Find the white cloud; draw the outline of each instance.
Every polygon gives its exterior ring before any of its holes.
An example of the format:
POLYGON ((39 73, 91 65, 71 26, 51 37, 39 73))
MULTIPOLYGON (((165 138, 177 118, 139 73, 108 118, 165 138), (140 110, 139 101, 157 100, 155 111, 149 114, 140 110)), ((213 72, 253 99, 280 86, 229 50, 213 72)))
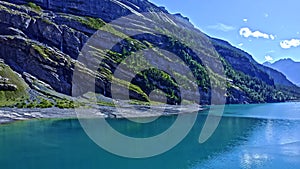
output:
POLYGON ((290 40, 285 40, 280 42, 280 46, 284 49, 288 49, 292 47, 296 47, 300 46, 300 40, 298 39, 292 39, 290 40))
POLYGON ((241 28, 239 32, 241 36, 245 37, 246 38, 250 37, 261 38, 274 40, 275 38, 275 36, 271 34, 264 33, 259 31, 253 31, 246 27, 242 28, 241 28))
POLYGON ((238 46, 242 47, 244 44, 243 43, 239 43, 238 46))
POLYGON ((275 40, 275 36, 273 35, 269 35, 271 40, 275 40))
POLYGON ((256 32, 252 32, 252 36, 258 38, 262 37, 261 38, 269 39, 269 35, 261 32, 259 31, 254 31, 256 32))
POLYGON ((246 18, 243 19, 244 22, 248 22, 248 19, 246 18))
POLYGON ((272 61, 273 59, 271 56, 267 55, 266 57, 265 55, 265 60, 268 61, 272 61))
POLYGON ((219 30, 220 31, 227 32, 235 30, 236 28, 232 26, 223 24, 224 23, 217 23, 219 24, 207 26, 207 28, 212 29, 219 30))

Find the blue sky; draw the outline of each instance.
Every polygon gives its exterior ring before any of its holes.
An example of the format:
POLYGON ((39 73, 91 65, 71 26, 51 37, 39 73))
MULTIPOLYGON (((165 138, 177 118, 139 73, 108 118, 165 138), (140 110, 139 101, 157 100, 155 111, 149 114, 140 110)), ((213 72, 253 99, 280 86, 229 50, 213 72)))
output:
POLYGON ((210 36, 220 38, 228 41, 233 45, 244 50, 252 55, 254 59, 261 63, 265 62, 267 60, 273 62, 282 58, 291 58, 296 61, 300 61, 300 1, 298 0, 216 0, 149 0, 159 6, 163 6, 172 13, 179 13, 190 18, 191 22, 202 31, 210 36))

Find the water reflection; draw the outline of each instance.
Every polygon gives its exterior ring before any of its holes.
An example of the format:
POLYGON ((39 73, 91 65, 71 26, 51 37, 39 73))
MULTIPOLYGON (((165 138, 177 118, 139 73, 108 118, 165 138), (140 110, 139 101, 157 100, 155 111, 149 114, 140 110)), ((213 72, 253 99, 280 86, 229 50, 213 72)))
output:
MULTIPOLYGON (((211 138, 203 144, 198 144, 198 138, 206 117, 205 115, 199 115, 197 122, 191 132, 180 144, 170 151, 162 155, 146 159, 128 159, 119 157, 111 154, 101 149, 88 138, 81 128, 77 120, 50 120, 22 122, 1 126, 0 143, 1 154, 0 159, 1 165, 5 168, 12 168, 17 167, 20 163, 25 168, 34 168, 38 163, 45 168, 84 168, 99 168, 100 166, 107 169, 124 168, 128 168, 132 169, 139 168, 161 168, 176 169, 180 168, 185 169, 196 163, 203 161, 216 154, 230 149, 234 146, 241 144, 241 140, 246 140, 250 130, 258 123, 255 119, 231 118, 224 118, 211 138)), ((118 121, 119 125, 124 127, 122 132, 133 133, 137 131, 143 131, 142 135, 150 135, 165 128, 173 118, 160 118, 158 123, 153 123, 153 126, 148 126, 145 130, 140 125, 136 125, 127 121, 118 121)))
MULTIPOLYGON (((195 125, 185 139, 173 149, 161 155, 145 159, 131 159, 119 157, 109 153, 100 148, 88 138, 82 129, 78 121, 70 119, 62 120, 42 120, 19 122, 0 126, 0 160, 1 168, 42 168, 46 169, 59 168, 65 168, 80 169, 84 168, 95 169, 103 168, 108 169, 124 168, 137 169, 173 169, 240 168, 296 168, 300 166, 300 123, 297 119, 291 120, 291 116, 300 116, 298 115, 287 114, 287 120, 280 113, 281 119, 275 118, 266 118, 269 111, 269 107, 261 104, 259 107, 238 105, 226 107, 225 116, 221 121, 216 131, 208 141, 200 145, 198 141, 201 130, 206 119, 206 113, 202 112, 199 114, 195 125), (249 118, 255 112, 264 118, 249 118), (266 114, 260 112, 256 112, 258 109, 265 110, 266 114)), ((111 120, 109 123, 116 129, 131 136, 144 137, 155 135, 167 129, 174 121, 175 117, 160 118, 149 124, 137 124, 124 120, 111 120)), ((283 104, 281 108, 277 106, 277 110, 284 112, 287 105, 283 104)))
POLYGON ((242 142, 238 141, 241 144, 237 144, 233 147, 214 156, 215 157, 206 161, 195 164, 192 168, 240 168, 244 169, 261 168, 276 168, 299 168, 300 164, 300 121, 296 120, 257 120, 258 122, 254 127, 253 125, 252 131, 248 133, 247 139, 242 142))

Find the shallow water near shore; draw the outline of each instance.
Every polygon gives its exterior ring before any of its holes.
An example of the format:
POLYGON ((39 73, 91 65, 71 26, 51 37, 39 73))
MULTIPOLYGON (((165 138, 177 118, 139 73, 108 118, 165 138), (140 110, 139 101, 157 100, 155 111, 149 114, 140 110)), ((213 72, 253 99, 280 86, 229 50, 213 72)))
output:
MULTIPOLYGON (((300 168, 300 103, 277 103, 275 104, 247 105, 227 105, 225 109, 224 115, 217 129, 213 135, 207 142, 200 144, 198 140, 200 133, 207 116, 207 111, 201 111, 193 128, 186 138, 174 148, 167 152, 158 156, 144 159, 132 159, 120 157, 112 154, 102 149, 89 138, 85 133, 77 119, 56 119, 34 120, 16 122, 9 124, 0 125, 0 160, 1 168, 9 169, 12 168, 25 168, 29 169, 42 168, 46 169, 59 168, 75 169, 92 168, 97 168, 114 169, 118 168, 138 169, 142 168, 151 169, 155 168, 160 169, 176 169, 233 168, 251 169, 256 168, 300 168)), ((108 119, 109 123, 117 130, 129 136, 136 137, 150 137, 158 134, 169 128, 176 119, 176 115, 167 117, 160 117, 155 121, 148 124, 137 124, 125 119, 108 119)))

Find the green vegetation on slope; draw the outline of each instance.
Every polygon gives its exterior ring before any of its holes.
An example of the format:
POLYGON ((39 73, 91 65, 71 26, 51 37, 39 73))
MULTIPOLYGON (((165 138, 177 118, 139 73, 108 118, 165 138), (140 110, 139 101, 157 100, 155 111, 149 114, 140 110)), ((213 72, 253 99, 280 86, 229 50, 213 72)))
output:
POLYGON ((297 93, 297 90, 287 86, 279 86, 275 85, 273 79, 260 69, 254 67, 248 58, 245 57, 247 54, 240 50, 234 50, 234 48, 229 48, 227 44, 218 43, 214 44, 222 57, 222 61, 225 69, 226 77, 232 82, 228 82, 228 86, 229 88, 233 87, 237 87, 241 90, 245 92, 250 99, 251 99, 253 103, 276 102, 281 102, 289 100, 294 100, 300 98, 299 88, 297 93), (234 69, 233 66, 228 63, 227 59, 233 59, 237 60, 234 62, 244 62, 244 67, 234 69), (254 76, 257 74, 261 75, 260 77, 254 76), (250 67, 247 70, 246 67, 250 67))
POLYGON ((0 62, 0 85, 11 85, 16 87, 15 90, 6 90, 0 89, 0 106, 10 106, 14 104, 18 101, 28 97, 28 95, 27 91, 28 87, 22 78, 17 74, 8 66, 1 61, 0 62))
POLYGON ((48 54, 46 54, 46 52, 45 48, 42 48, 41 46, 34 44, 32 46, 42 57, 46 59, 47 57, 48 59, 48 54))
MULTIPOLYGON (((163 35, 147 33, 141 36, 135 37, 128 37, 122 33, 105 23, 102 19, 62 13, 54 13, 47 15, 48 10, 43 11, 41 7, 33 3, 29 2, 26 6, 30 12, 24 12, 18 16, 29 17, 33 10, 40 15, 33 17, 44 21, 38 27, 50 28, 42 30, 49 32, 42 32, 39 38, 36 38, 32 35, 25 38, 33 38, 34 41, 41 41, 41 43, 31 43, 30 52, 41 62, 46 63, 51 62, 55 64, 44 64, 55 69, 55 65, 59 65, 62 60, 67 59, 67 56, 62 56, 60 52, 66 52, 66 54, 73 54, 71 50, 80 50, 81 46, 85 38, 97 30, 108 32, 107 36, 113 40, 120 39, 124 39, 110 50, 103 51, 95 47, 90 53, 103 62, 99 66, 98 72, 94 72, 99 79, 96 87, 102 88, 98 91, 110 98, 109 83, 115 82, 121 87, 126 88, 128 87, 131 94, 131 99, 140 101, 132 101, 133 104, 141 102, 147 104, 150 102, 149 95, 152 91, 158 89, 165 93, 170 104, 178 104, 181 100, 178 81, 174 79, 179 80, 185 89, 192 90, 188 84, 191 76, 194 76, 201 92, 206 94, 211 92, 212 86, 222 87, 220 80, 226 79, 216 74, 209 68, 204 67, 205 63, 196 56, 196 53, 201 55, 208 60, 221 60, 225 70, 228 90, 228 97, 237 97, 233 90, 240 91, 239 95, 245 95, 250 103, 284 101, 299 98, 300 94, 296 89, 292 89, 285 86, 276 86, 268 74, 254 66, 246 54, 239 50, 234 50, 226 45, 221 43, 217 44, 211 43, 205 35, 188 27, 183 28, 179 26, 169 25, 157 17, 158 21, 154 20, 157 25, 153 27, 149 25, 138 25, 137 28, 141 33, 145 30, 155 29, 163 35), (160 58, 149 62, 149 63, 138 57, 129 61, 125 64, 126 68, 131 70, 135 75, 133 81, 126 81, 122 79, 114 78, 111 76, 124 60, 136 55, 148 48, 153 49, 160 58), (57 37, 50 31, 60 26, 66 26, 70 28, 70 32, 66 34, 60 34, 71 41, 59 43, 55 42, 50 42, 52 37, 57 37), (167 62, 187 65, 192 72, 188 74, 178 69, 170 67, 167 62), (178 56, 178 60, 170 60, 166 54, 157 50, 159 48, 172 53, 178 56), (172 73, 174 77, 166 72, 155 67, 155 64, 164 64, 172 73), (228 61, 230 59, 236 60, 242 65, 234 64, 228 61), (140 71, 145 66, 152 67, 148 70, 140 71), (192 48, 198 51, 191 51, 192 48), (56 14, 56 18, 51 16, 56 14), (70 46, 75 47, 70 49, 70 46)), ((17 93, 26 93, 25 90, 12 80, 11 82, 17 86, 18 90, 12 91, 1 91, 1 98, 6 101, 12 101, 18 107, 24 107, 33 108, 37 107, 44 108, 55 106, 61 108, 73 108, 78 104, 71 100, 53 98, 42 92, 47 97, 29 99, 27 95, 18 95, 17 93), (8 95, 9 92, 13 93, 8 95)), ((19 10, 12 10, 9 8, 0 6, 0 10, 9 10, 9 13, 17 13, 19 10)), ((71 75, 62 71, 57 76, 64 76, 64 78, 71 75)), ((98 105, 107 105, 111 106, 113 104, 99 101, 98 105)), ((72 62, 68 62, 67 67, 73 68, 72 62)), ((48 84, 53 87, 57 84, 48 84)), ((132 31, 130 27, 127 31, 132 31)), ((29 33, 23 30, 25 34, 29 33)))
POLYGON ((105 24, 105 22, 99 18, 85 17, 76 17, 77 21, 89 27, 98 30, 96 29, 101 29, 105 24))
POLYGON ((33 2, 29 2, 28 1, 27 6, 31 8, 37 12, 42 12, 42 8, 34 3, 33 2))
POLYGON ((38 97, 38 98, 31 100, 30 99, 20 100, 18 102, 14 102, 14 104, 11 104, 10 107, 27 108, 46 108, 57 107, 62 109, 75 108, 81 105, 81 104, 72 100, 64 98, 43 97, 38 97))

